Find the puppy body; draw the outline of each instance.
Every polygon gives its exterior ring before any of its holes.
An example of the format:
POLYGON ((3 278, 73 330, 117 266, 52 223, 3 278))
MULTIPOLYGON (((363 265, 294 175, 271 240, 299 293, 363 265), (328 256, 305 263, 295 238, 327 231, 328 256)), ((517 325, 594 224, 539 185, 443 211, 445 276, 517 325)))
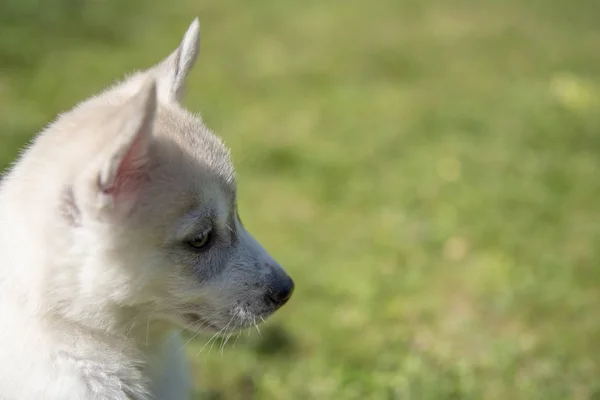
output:
POLYGON ((234 170, 226 147, 199 119, 180 106, 186 78, 198 55, 199 25, 195 19, 176 50, 158 65, 136 74, 65 113, 41 133, 4 178, 0 187, 0 338, 0 400, 57 399, 188 399, 190 387, 182 344, 178 332, 184 327, 194 331, 229 333, 252 325, 284 304, 293 292, 293 281, 244 227, 237 212, 234 170))

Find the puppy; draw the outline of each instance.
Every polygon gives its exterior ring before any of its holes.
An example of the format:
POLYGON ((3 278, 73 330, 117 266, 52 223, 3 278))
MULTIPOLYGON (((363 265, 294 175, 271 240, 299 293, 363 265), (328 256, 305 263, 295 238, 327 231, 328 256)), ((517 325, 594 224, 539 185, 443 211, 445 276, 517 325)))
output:
POLYGON ((175 51, 152 68, 136 73, 63 114, 38 135, 0 183, 0 400, 150 399, 188 399, 190 395, 187 367, 178 333, 183 327, 195 332, 229 333, 246 328, 265 318, 286 303, 295 288, 291 278, 244 227, 237 209, 236 180, 228 149, 202 122, 180 105, 188 75, 199 53, 199 23, 195 18, 175 51))

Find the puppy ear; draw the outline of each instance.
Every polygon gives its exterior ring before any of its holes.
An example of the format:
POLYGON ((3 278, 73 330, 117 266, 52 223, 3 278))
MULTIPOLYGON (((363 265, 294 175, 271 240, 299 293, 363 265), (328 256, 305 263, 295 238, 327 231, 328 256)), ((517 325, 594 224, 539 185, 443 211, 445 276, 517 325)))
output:
POLYGON ((130 211, 142 187, 148 181, 148 169, 150 158, 150 148, 154 118, 156 112, 157 102, 156 82, 152 80, 145 83, 139 91, 121 108, 113 121, 118 130, 116 139, 100 157, 100 162, 96 166, 93 173, 95 177, 92 189, 96 209, 111 209, 126 213, 130 211))
POLYGON ((178 48, 157 66, 158 80, 158 91, 160 99, 166 102, 180 102, 183 98, 187 76, 195 64, 199 54, 200 28, 198 18, 195 18, 187 30, 178 48))

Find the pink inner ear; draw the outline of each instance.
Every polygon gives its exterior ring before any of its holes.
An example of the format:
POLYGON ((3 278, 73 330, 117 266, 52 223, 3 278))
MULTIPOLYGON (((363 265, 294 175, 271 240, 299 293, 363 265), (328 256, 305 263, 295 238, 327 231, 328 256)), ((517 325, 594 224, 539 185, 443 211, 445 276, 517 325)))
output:
POLYGON ((111 186, 104 189, 104 193, 113 196, 117 202, 133 200, 141 187, 149 179, 147 169, 148 158, 147 137, 143 134, 138 134, 125 155, 122 159, 116 173, 114 181, 111 186))

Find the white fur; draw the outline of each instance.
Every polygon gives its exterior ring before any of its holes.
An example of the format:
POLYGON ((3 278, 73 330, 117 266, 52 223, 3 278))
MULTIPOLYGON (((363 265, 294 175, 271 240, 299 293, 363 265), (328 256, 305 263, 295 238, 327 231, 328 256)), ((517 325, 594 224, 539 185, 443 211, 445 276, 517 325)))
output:
POLYGON ((182 329, 226 333, 251 326, 284 304, 294 287, 290 278, 243 226, 237 214, 234 171, 227 148, 199 119, 180 106, 185 80, 198 56, 199 24, 194 19, 178 48, 154 67, 135 74, 60 116, 29 146, 0 183, 0 400, 151 399, 189 399, 190 390, 183 348, 178 332, 182 329), (210 237, 203 249, 192 247, 210 237))

